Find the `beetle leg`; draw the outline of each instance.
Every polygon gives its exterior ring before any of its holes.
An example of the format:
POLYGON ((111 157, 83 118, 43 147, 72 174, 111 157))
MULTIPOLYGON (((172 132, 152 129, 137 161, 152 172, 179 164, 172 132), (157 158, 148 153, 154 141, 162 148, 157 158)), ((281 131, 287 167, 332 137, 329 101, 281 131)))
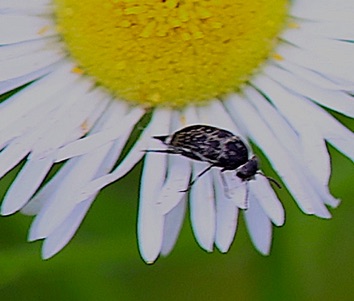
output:
POLYGON ((212 165, 210 165, 196 176, 196 178, 191 181, 188 186, 185 190, 181 190, 180 192, 188 192, 196 181, 203 175, 207 172, 213 167, 214 167, 213 163, 212 165))
POLYGON ((148 153, 150 152, 159 153, 176 154, 178 154, 178 153, 171 149, 168 149, 164 150, 142 150, 143 152, 148 153))

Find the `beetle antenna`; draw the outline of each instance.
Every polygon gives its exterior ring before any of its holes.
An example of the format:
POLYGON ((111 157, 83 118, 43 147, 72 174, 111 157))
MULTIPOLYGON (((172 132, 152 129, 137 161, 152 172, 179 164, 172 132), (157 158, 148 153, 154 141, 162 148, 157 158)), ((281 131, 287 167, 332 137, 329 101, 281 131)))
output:
POLYGON ((280 189, 282 188, 282 187, 279 182, 275 180, 275 179, 265 175, 265 174, 259 171, 257 171, 257 174, 259 174, 263 176, 270 182, 274 184, 280 189))

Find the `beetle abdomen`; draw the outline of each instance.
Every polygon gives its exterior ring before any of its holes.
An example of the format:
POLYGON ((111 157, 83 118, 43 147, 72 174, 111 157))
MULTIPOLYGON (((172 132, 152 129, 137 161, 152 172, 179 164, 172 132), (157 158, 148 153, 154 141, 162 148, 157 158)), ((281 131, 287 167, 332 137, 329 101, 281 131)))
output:
POLYGON ((196 160, 209 162, 215 166, 223 167, 225 169, 235 169, 248 161, 248 151, 245 145, 240 138, 225 130, 209 126, 201 125, 193 125, 182 129, 174 133, 169 141, 166 139, 165 143, 182 155, 196 160))

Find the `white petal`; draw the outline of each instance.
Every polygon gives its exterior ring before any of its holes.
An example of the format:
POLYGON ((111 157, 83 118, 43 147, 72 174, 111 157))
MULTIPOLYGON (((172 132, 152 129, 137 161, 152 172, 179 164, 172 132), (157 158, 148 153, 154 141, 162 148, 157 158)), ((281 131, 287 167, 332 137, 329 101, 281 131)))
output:
POLYGON ((284 224, 284 211, 283 207, 271 186, 270 185, 268 180, 264 176, 260 175, 256 175, 256 180, 252 181, 249 181, 249 188, 252 193, 254 197, 262 208, 264 212, 275 225, 280 226, 284 224))
POLYGON ((138 236, 140 251, 141 255, 146 262, 150 263, 155 261, 159 254, 162 246, 163 233, 164 217, 156 207, 156 199, 158 191, 162 186, 165 174, 165 165, 166 157, 151 156, 147 155, 145 161, 141 187, 138 220, 138 236))
MULTIPOLYGON (((288 120, 300 135, 300 142, 298 146, 293 149, 299 149, 301 154, 309 156, 305 161, 299 156, 294 156, 294 152, 292 148, 288 148, 289 145, 283 144, 288 151, 288 155, 292 155, 297 163, 292 169, 297 171, 302 180, 305 176, 308 180, 302 183, 307 186, 306 193, 313 196, 309 199, 317 200, 312 204, 319 210, 320 216, 326 218, 330 217, 329 212, 321 204, 322 202, 334 206, 338 206, 338 200, 335 200, 328 192, 328 180, 330 173, 330 161, 328 152, 324 145, 319 143, 324 135, 319 135, 323 121, 317 123, 318 116, 321 112, 326 114, 329 120, 335 120, 317 106, 310 101, 298 96, 292 95, 278 85, 266 78, 257 78, 254 82, 269 98, 275 104, 279 110, 288 120), (302 139, 306 138, 309 134, 313 135, 313 139, 308 139, 307 143, 312 144, 303 149, 301 147, 303 143, 302 139), (316 167, 321 163, 309 162, 313 156, 319 156, 322 163, 321 169, 316 167), (320 152, 309 154, 309 151, 315 151, 320 152)), ((292 161, 289 157, 288 162, 292 161)))
MULTIPOLYGON (((225 129, 229 130, 235 134, 239 134, 240 130, 233 121, 227 111, 223 106, 219 100, 213 100, 210 105, 198 108, 198 111, 201 122, 208 124, 212 124, 225 129)), ((230 198, 238 208, 243 209, 247 208, 246 192, 246 188, 243 184, 238 177, 235 177, 234 172, 223 172, 224 179, 227 183, 228 187, 224 189, 229 189, 228 193, 230 198)), ((249 148, 248 144, 245 139, 244 142, 249 148)))
MULTIPOLYGON (((15 126, 8 131, 13 133, 13 138, 22 134, 24 135, 13 141, 10 146, 14 145, 28 150, 32 150, 34 146, 40 144, 40 141, 44 138, 48 137, 48 130, 58 122, 61 123, 63 114, 76 102, 78 96, 86 92, 90 85, 90 82, 86 81, 80 81, 74 86, 66 96, 65 99, 60 99, 62 95, 55 95, 52 104, 56 104, 54 107, 50 105, 41 106, 41 108, 34 113, 29 115, 27 119, 25 116, 23 124, 20 122, 18 126, 15 126), (39 116, 37 122, 35 120, 35 116, 39 116), (31 125, 30 120, 34 120, 31 125), (39 114, 44 113, 46 114, 39 114)), ((4 136, 11 140, 10 135, 4 128, 4 136)), ((61 132, 54 129, 57 133, 61 133, 61 132)))
POLYGON ((61 60, 65 57, 65 53, 60 49, 50 49, 46 50, 42 49, 41 51, 18 57, 13 59, 0 62, 0 67, 2 71, 0 75, 0 81, 5 81, 11 79, 17 78, 44 68, 61 60))
POLYGON ((91 205, 94 198, 89 199, 76 205, 74 209, 70 214, 57 229, 44 240, 42 251, 42 258, 47 259, 53 256, 57 253, 64 248, 71 239, 77 230, 91 205))
POLYGON ((46 75, 53 72, 58 69, 58 68, 62 62, 60 60, 60 62, 52 64, 25 75, 19 77, 4 81, 0 82, 0 95, 4 94, 15 89, 31 82, 45 76, 46 75))
POLYGON ((262 208, 258 203, 251 191, 250 193, 249 198, 249 208, 245 212, 245 219, 248 231, 249 231, 251 239, 254 245, 258 251, 265 255, 269 254, 271 245, 272 237, 272 226, 270 220, 264 212, 262 208))
POLYGON ((247 198, 247 183, 243 182, 240 178, 236 177, 235 172, 233 171, 226 171, 219 174, 224 178, 226 186, 225 188, 224 186, 224 190, 226 194, 226 195, 230 200, 236 207, 241 209, 245 209, 248 207, 247 198))
MULTIPOLYGON (((76 198, 81 201, 87 198, 109 184, 116 181, 122 177, 132 169, 141 159, 145 155, 145 150, 149 149, 149 144, 153 136, 152 129, 159 129, 159 120, 153 118, 146 127, 132 148, 127 155, 117 167, 117 168, 110 173, 104 176, 99 177, 86 185, 78 194, 76 198)), ((156 130, 157 134, 160 130, 156 130)))
POLYGON ((238 187, 234 189, 230 189, 230 193, 229 191, 230 196, 230 200, 234 203, 237 208, 242 209, 247 209, 248 206, 247 193, 248 195, 247 190, 248 189, 246 183, 241 183, 243 184, 238 186, 238 187))
POLYGON ((104 157, 110 149, 110 145, 106 145, 94 153, 89 155, 83 156, 72 171, 67 175, 60 188, 60 190, 57 190, 53 196, 49 199, 35 219, 39 223, 36 223, 36 227, 32 224, 30 236, 30 240, 44 238, 50 235, 63 221, 71 212, 77 204, 76 200, 72 199, 73 191, 84 183, 92 179, 97 172, 99 166, 104 157))
POLYGON ((219 171, 213 170, 214 184, 216 207, 216 224, 215 243, 219 250, 224 253, 228 251, 234 239, 237 227, 238 215, 238 209, 226 195, 225 197, 222 180, 221 182, 220 177, 219 171))
MULTIPOLYGON (((59 39, 56 37, 52 37, 43 39, 24 42, 15 44, 5 45, 0 48, 0 62, 11 60, 15 60, 19 58, 19 57, 32 55, 39 52, 44 50, 48 52, 48 48, 52 48, 53 50, 58 47, 59 43, 59 39)), ((6 70, 2 71, 6 73, 6 70)))
MULTIPOLYGON (((79 101, 75 105, 69 113, 68 111, 67 117, 57 121, 55 127, 60 128, 60 133, 56 133, 57 129, 53 129, 54 135, 58 135, 57 140, 48 146, 52 149, 55 145, 55 151, 59 154, 61 146, 65 146, 70 143, 77 140, 91 131, 92 128, 96 122, 103 114, 111 100, 109 96, 102 93, 97 89, 95 89, 84 95, 82 100, 84 104, 79 101), (68 118, 67 122, 64 121, 68 118)), ((43 156, 49 150, 45 148, 45 143, 35 146, 34 151, 36 156, 43 156)), ((47 135, 50 135, 49 130, 47 135)), ((56 153, 56 158, 59 156, 56 153)))
POLYGON ((252 104, 262 119, 269 127, 272 133, 277 137, 279 142, 285 147, 287 148, 288 152, 292 154, 297 158, 302 158, 302 155, 298 152, 294 152, 294 149, 298 148, 299 142, 299 138, 297 133, 295 129, 290 125, 288 120, 282 115, 277 110, 261 93, 250 87, 245 90, 245 96, 248 101, 252 104))
MULTIPOLYGON (((79 102, 77 107, 70 108, 69 112, 63 112, 64 116, 58 117, 58 121, 51 128, 48 124, 48 128, 42 127, 46 130, 44 135, 49 138, 37 141, 29 158, 26 164, 22 169, 6 195, 2 207, 2 214, 5 215, 10 214, 20 209, 25 204, 26 204, 41 183, 54 162, 55 155, 54 151, 65 141, 64 139, 72 132, 76 124, 77 126, 87 118, 87 112, 81 108, 84 105, 79 102), (74 114, 74 116, 69 115, 74 114)), ((97 96, 97 93, 92 93, 87 97, 81 99, 85 102, 84 108, 90 111, 92 105, 96 103, 92 101, 91 96, 97 96)))
MULTIPOLYGON (((190 210, 192 226, 196 239, 201 247, 210 252, 213 250, 213 246, 215 235, 215 229, 216 227, 214 196, 211 173, 207 171, 192 187, 190 193, 190 210)), ((193 179, 202 171, 209 165, 200 162, 193 162, 193 179)))
POLYGON ((320 36, 312 34, 307 32, 295 30, 289 30, 282 33, 282 38, 291 44, 299 48, 310 51, 313 55, 322 57, 327 58, 329 63, 335 56, 334 64, 343 64, 344 68, 349 70, 353 66, 353 62, 350 58, 354 48, 353 44, 345 41, 336 40, 324 38, 320 36))
POLYGON ((340 23, 329 20, 330 21, 317 22, 313 22, 305 21, 298 23, 300 28, 295 30, 307 33, 311 33, 317 36, 327 37, 328 38, 338 40, 354 40, 354 34, 352 28, 354 24, 353 20, 344 20, 340 23))
MULTIPOLYGON (((260 116, 267 116, 262 119, 269 127, 278 140, 287 151, 289 155, 294 157, 297 161, 301 161, 305 160, 305 164, 312 172, 314 177, 324 185, 328 185, 328 181, 330 176, 330 160, 328 152, 326 148, 320 148, 320 146, 324 146, 324 142, 322 138, 317 135, 315 137, 316 131, 310 119, 306 124, 302 125, 303 121, 301 123, 298 127, 295 125, 291 126, 288 119, 287 121, 282 114, 263 97, 255 89, 250 88, 245 91, 247 98, 257 109, 260 116), (308 145, 303 142, 309 137, 308 145), (314 164, 320 161, 319 165, 314 164)), ((301 121, 301 118, 296 119, 301 121)))
POLYGON ((144 111, 142 108, 136 107, 126 114, 122 111, 120 116, 116 116, 118 121, 115 125, 110 128, 84 138, 73 142, 67 145, 60 149, 57 155, 56 161, 58 162, 76 156, 82 155, 89 152, 93 151, 101 146, 106 144, 116 139, 128 130, 140 120, 144 113, 144 111))
POLYGON ((341 22, 343 20, 351 20, 353 13, 353 3, 350 1, 314 1, 298 0, 292 2, 291 15, 301 18, 312 20, 321 20, 328 21, 328 20, 341 22))
MULTIPOLYGON (((319 73, 309 69, 305 66, 299 66, 288 61, 284 60, 273 60, 274 64, 279 66, 283 69, 289 72, 298 78, 305 80, 307 85, 312 84, 316 88, 320 88, 325 90, 329 90, 340 91, 341 93, 353 90, 354 88, 354 83, 346 80, 341 80, 335 79, 326 75, 319 73)), ((321 99, 318 99, 317 102, 321 103, 321 99)), ((334 105, 332 101, 332 107, 334 105)), ((328 102, 324 102, 325 104, 328 102)))
POLYGON ((169 212, 165 215, 165 219, 163 235, 163 242, 161 248, 161 255, 167 256, 172 250, 177 240, 180 231, 182 227, 186 209, 186 201, 182 200, 169 212))
MULTIPOLYGON (((106 148, 102 148, 101 153, 98 151, 90 156, 87 155, 77 160, 73 159, 75 162, 68 171, 65 178, 60 182, 60 186, 56 188, 43 205, 39 213, 31 226, 28 240, 34 240, 47 237, 53 233, 64 221, 71 213, 79 202, 71 197, 73 190, 87 180, 92 178, 92 174, 96 169, 96 175, 100 176, 112 168, 118 157, 126 141, 117 141, 110 149, 108 144, 106 148)), ((93 195, 91 199, 95 199, 93 195)))
POLYGON ((190 162, 184 158, 176 156, 170 156, 168 164, 168 172, 167 176, 166 181, 157 198, 156 202, 157 208, 161 214, 165 214, 172 210, 185 196, 185 192, 180 192, 187 188, 189 181, 191 171, 191 167, 190 162))
MULTIPOLYGON (((33 215, 37 214, 45 201, 50 198, 50 197, 58 187, 60 187, 62 181, 66 176, 69 170, 75 165, 73 160, 69 160, 60 170, 40 191, 21 211, 24 214, 33 215)), ((101 115, 104 108, 106 107, 108 99, 101 99, 101 97, 94 92, 91 92, 87 100, 91 97, 96 97, 97 104, 94 110, 90 116, 88 116, 84 123, 84 127, 80 126, 76 134, 74 129, 73 137, 79 137, 87 133, 100 115, 101 115)))
POLYGON ((48 172, 52 166, 53 162, 53 158, 48 157, 48 158, 37 160, 31 160, 27 162, 15 179, 9 189, 5 197, 1 207, 1 215, 8 215, 13 213, 22 208, 28 201, 41 184, 48 172))
MULTIPOLYGON (((179 192, 187 187, 191 172, 191 162, 185 158, 177 156, 169 156, 169 161, 168 176, 165 182, 164 186, 158 199, 158 202, 161 201, 160 209, 165 216, 163 239, 161 250, 161 254, 165 256, 170 253, 177 239, 179 233, 182 226, 186 208, 186 198, 187 194, 184 192, 179 192), (168 189, 170 195, 167 196, 168 189)), ((195 107, 190 106, 178 115, 174 114, 172 121, 171 133, 173 132, 181 127, 196 123, 197 119, 197 113, 195 107)))
MULTIPOLYGON (((202 248, 208 251, 212 251, 214 242, 215 232, 215 211, 214 196, 211 173, 208 172, 195 182, 190 191, 190 210, 192 226, 196 239, 202 248)), ((207 122, 206 118, 208 114, 198 107, 196 111, 192 110, 187 111, 186 114, 188 124, 196 124, 202 122, 207 122)), ((202 169, 206 169, 207 165, 201 162, 192 161, 193 163, 193 179, 200 173, 202 169)))
POLYGON ((326 139, 347 156, 353 160, 354 156, 354 134, 346 128, 328 113, 308 100, 298 95, 290 93, 271 80, 263 77, 262 79, 258 77, 253 81, 257 86, 269 96, 272 101, 294 126, 299 131, 306 133, 310 128, 314 128, 317 132, 321 133, 323 138, 326 139))
MULTIPOLYGON (((55 111, 51 112, 46 116, 48 118, 38 127, 41 129, 33 131, 36 139, 32 149, 31 157, 44 157, 56 150, 67 141, 67 137, 71 137, 71 134, 77 123, 81 121, 78 116, 81 112, 81 108, 84 104, 85 96, 89 94, 87 90, 91 87, 91 83, 87 81, 80 82, 77 82, 74 88, 66 96, 60 107, 58 107, 55 111)), ((59 99, 57 99, 58 103, 59 99)))
MULTIPOLYGON (((7 129, 19 123, 23 128, 22 120, 33 110, 34 114, 38 111, 42 112, 42 107, 48 106, 48 102, 54 102, 54 96, 58 93, 62 93, 71 89, 71 86, 79 76, 78 74, 71 73, 72 65, 70 64, 63 64, 56 71, 33 83, 24 89, 18 92, 4 102, 0 104, 0 130, 7 129)), ((34 122, 32 121, 26 127, 31 125, 34 122)), ((2 141, 4 136, 0 135, 2 141)), ((55 104, 59 106, 61 102, 55 104)))
MULTIPOLYGON (((156 207, 156 200, 165 180, 167 159, 166 156, 152 153, 147 153, 145 160, 141 182, 140 197, 138 220, 138 238, 140 251, 141 255, 146 262, 151 263, 155 261, 161 250, 163 237, 164 217, 156 207)), ((164 132, 169 132, 170 116, 170 110, 156 110, 153 117, 157 122, 153 124, 155 126, 150 130, 153 132, 157 132, 157 130, 164 132)), ((158 141, 151 138, 150 137, 149 148, 154 149, 158 146, 158 141)))
POLYGON ((15 139, 11 144, 1 151, 0 156, 0 178, 4 176, 8 172, 16 166, 21 160, 27 156, 30 151, 31 147, 33 143, 31 134, 25 137, 20 137, 19 139, 15 139))
POLYGON ((338 90, 331 90, 317 87, 307 81, 304 80, 297 76, 295 76, 290 73, 280 69, 272 66, 269 66, 263 70, 268 76, 275 80, 281 85, 292 90, 295 94, 301 94, 306 97, 316 102, 329 108, 351 117, 354 117, 354 102, 353 97, 348 94, 338 90))
POLYGON ((21 213, 28 215, 37 215, 43 207, 46 202, 48 204, 51 198, 61 185, 61 184, 65 179, 75 165, 77 160, 70 160, 64 164, 64 165, 47 184, 43 187, 41 189, 21 210, 21 213))
POLYGON ((0 9, 15 8, 19 8, 23 7, 24 4, 26 4, 30 7, 37 7, 39 8, 47 5, 51 3, 51 0, 2 0, 0 4, 0 9))
MULTIPOLYGON (((317 125, 317 129, 325 139, 335 147, 341 152, 353 161, 354 161, 354 136, 353 132, 348 129, 344 126, 327 112, 320 108, 316 108, 316 110, 311 110, 311 115, 313 119, 313 122, 317 125)), ((308 104, 310 106, 312 105, 308 104)))
POLYGON ((26 15, 34 15, 32 16, 41 15, 49 15, 53 13, 53 7, 49 0, 44 1, 38 0, 34 1, 30 1, 6 0, 2 0, 0 4, 0 14, 26 15))
MULTIPOLYGON (((52 256, 61 250, 68 243, 75 233, 82 221, 90 206, 95 199, 96 195, 82 202, 77 204, 70 214, 66 218, 45 240, 42 251, 42 255, 44 259, 46 259, 52 256)), ((119 154, 124 144, 123 142, 121 143, 116 143, 114 147, 110 151, 104 159, 101 167, 99 173, 104 172, 107 170, 110 170, 116 161, 117 154, 119 154)))
MULTIPOLYGON (((188 159, 178 155, 168 155, 168 166, 167 177, 159 195, 156 202, 161 213, 165 214, 172 210, 181 200, 185 198, 186 193, 181 191, 186 189, 188 185, 190 179, 191 169, 191 163, 188 159)), ((174 114, 172 119, 172 123, 170 132, 172 133, 181 127, 181 119, 185 120, 185 114, 174 114)), ((164 144, 160 143, 161 147, 164 144)))
MULTIPOLYGON (((129 136, 130 132, 128 132, 113 144, 113 142, 105 145, 95 151, 77 158, 76 163, 67 175, 61 184, 42 209, 36 218, 37 223, 31 227, 30 240, 46 237, 54 231, 70 213, 73 209, 81 200, 77 200, 75 197, 77 190, 95 177, 104 175, 111 168, 118 157, 129 136), (109 159, 110 163, 107 168, 106 163, 107 159, 109 159)), ((102 126, 110 126, 110 124, 115 122, 114 113, 102 126)), ((95 130, 99 131, 101 126, 95 129, 95 130)), ((113 108, 108 113, 114 112, 113 108)))
POLYGON ((1 15, 0 22, 0 44, 8 44, 31 40, 40 39, 54 35, 56 35, 55 26, 52 21, 51 18, 47 18, 35 16, 27 16, 5 15, 1 15))
POLYGON ((354 81, 354 75, 351 69, 351 65, 348 65, 346 58, 339 58, 335 60, 328 60, 327 56, 315 54, 314 52, 295 47, 288 44, 282 44, 278 46, 277 51, 284 59, 288 61, 298 65, 329 76, 333 76, 345 80, 354 81))
POLYGON ((238 97, 234 96, 226 102, 235 119, 245 124, 251 137, 264 152, 267 156, 275 169, 282 178, 285 183, 304 212, 310 214, 315 214, 322 217, 328 218, 330 215, 328 211, 317 194, 314 192, 313 188, 304 177, 303 167, 300 167, 301 162, 295 160, 291 157, 288 154, 279 143, 273 133, 269 130, 268 126, 264 123, 247 101, 238 97))
POLYGON ((197 108, 193 106, 190 106, 186 108, 181 115, 181 125, 184 127, 188 125, 197 124, 198 124, 198 117, 197 108))
MULTIPOLYGON (((57 252, 67 244, 77 229, 91 203, 95 200, 96 195, 93 195, 92 197, 76 205, 68 214, 63 216, 63 220, 58 226, 47 238, 49 239, 47 247, 44 247, 43 254, 44 258, 57 252)), ((29 203, 27 210, 40 211, 43 207, 47 208, 51 206, 56 199, 51 196, 61 190, 63 183, 74 167, 79 167, 76 163, 80 163, 80 159, 76 158, 69 161, 59 172, 40 192, 36 197, 37 199, 29 203)), ((121 141, 116 142, 109 152, 105 154, 100 167, 98 168, 97 175, 102 175, 112 168, 116 161, 129 135, 129 134, 121 141)), ((41 220, 36 218, 30 229, 28 240, 34 240, 39 238, 38 231, 41 220)))
POLYGON ((208 124, 212 124, 217 127, 228 130, 236 135, 240 135, 240 130, 235 123, 231 118, 229 114, 223 105, 221 101, 216 99, 211 101, 209 106, 205 106, 198 108, 198 110, 201 122, 208 124))
POLYGON ((325 141, 320 133, 319 133, 314 129, 309 127, 307 133, 302 133, 301 137, 301 146, 303 153, 303 159, 305 164, 310 170, 313 175, 316 175, 316 177, 323 186, 327 186, 329 181, 331 171, 330 160, 329 154, 327 148, 325 141))

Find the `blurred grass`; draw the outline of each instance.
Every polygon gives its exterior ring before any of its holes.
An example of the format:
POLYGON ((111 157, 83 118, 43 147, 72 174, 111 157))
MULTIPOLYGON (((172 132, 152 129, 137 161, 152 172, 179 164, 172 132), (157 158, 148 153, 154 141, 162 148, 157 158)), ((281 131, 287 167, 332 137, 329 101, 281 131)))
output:
MULTIPOLYGON (((254 250, 241 218, 236 239, 228 254, 220 254, 216 249, 214 253, 209 254, 200 249, 195 241, 187 218, 178 242, 171 255, 166 258, 160 258, 154 265, 146 265, 139 256, 136 240, 136 221, 140 165, 121 181, 106 188, 100 194, 75 237, 65 249, 51 260, 43 261, 40 257, 41 242, 27 243, 26 236, 32 218, 17 214, 13 216, 0 218, 0 300, 168 300, 350 300, 354 300, 354 240, 353 163, 331 148, 333 172, 330 188, 334 195, 342 199, 342 204, 336 209, 331 210, 334 217, 330 220, 324 220, 303 214, 284 189, 278 192, 286 211, 286 224, 280 228, 275 228, 271 256, 265 257, 254 250)), ((1 197, 16 173, 15 169, 0 182, 0 195, 1 197)))

